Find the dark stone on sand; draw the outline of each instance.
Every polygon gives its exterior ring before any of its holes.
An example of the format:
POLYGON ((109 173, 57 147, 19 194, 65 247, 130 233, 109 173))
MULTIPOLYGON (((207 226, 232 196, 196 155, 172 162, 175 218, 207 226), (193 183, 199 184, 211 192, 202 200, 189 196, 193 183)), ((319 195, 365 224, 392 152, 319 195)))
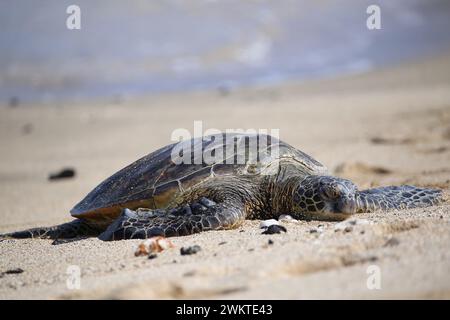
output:
POLYGON ((410 138, 391 138, 377 137, 373 137, 369 139, 372 144, 389 145, 396 145, 409 144, 413 142, 414 141, 410 138))
POLYGON ((278 234, 282 232, 287 232, 287 230, 284 226, 278 225, 271 225, 261 234, 278 234))
POLYGON ((50 174, 48 178, 51 181, 63 179, 71 178, 75 177, 76 173, 75 169, 71 168, 64 168, 58 172, 50 174))
POLYGON ((190 255, 195 254, 201 250, 201 247, 198 245, 193 245, 195 246, 186 247, 182 247, 180 250, 180 254, 183 255, 190 255))
POLYGON ((24 270, 20 268, 16 268, 14 269, 10 269, 2 273, 5 274, 20 274, 24 272, 24 270))

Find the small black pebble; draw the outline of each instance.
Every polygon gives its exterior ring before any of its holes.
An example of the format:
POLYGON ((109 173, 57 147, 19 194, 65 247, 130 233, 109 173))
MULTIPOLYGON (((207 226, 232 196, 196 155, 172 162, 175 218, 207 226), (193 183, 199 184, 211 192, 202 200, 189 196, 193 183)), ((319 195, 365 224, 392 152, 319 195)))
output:
POLYGON ((318 232, 317 229, 311 229, 310 228, 309 233, 317 233, 318 232))
POLYGON ((157 254, 153 253, 148 255, 148 259, 153 259, 157 258, 157 254))
POLYGON ((271 225, 261 234, 278 234, 282 232, 287 232, 286 228, 284 226, 278 225, 271 225))
POLYGON ((48 179, 52 181, 53 180, 57 180, 61 179, 72 178, 74 177, 76 173, 74 169, 70 168, 66 168, 56 173, 50 174, 48 179))
POLYGON ((238 232, 245 232, 245 230, 241 230, 238 232))
POLYGON ((183 255, 188 255, 195 254, 201 250, 201 247, 198 245, 193 245, 195 246, 186 247, 182 247, 180 250, 180 254, 183 255))
POLYGON ((269 245, 273 245, 274 243, 274 241, 270 239, 269 238, 268 243, 269 245))
POLYGON ((24 270, 20 268, 15 268, 17 269, 11 269, 4 272, 4 274, 20 274, 24 272, 24 270))
POLYGON ((344 232, 347 233, 352 231, 354 229, 350 226, 346 226, 348 227, 345 227, 344 232))
POLYGON ((224 242, 221 242, 217 245, 223 245, 227 243, 228 242, 222 241, 224 242))
POLYGON ((254 251, 254 248, 249 248, 248 251, 250 252, 254 251))

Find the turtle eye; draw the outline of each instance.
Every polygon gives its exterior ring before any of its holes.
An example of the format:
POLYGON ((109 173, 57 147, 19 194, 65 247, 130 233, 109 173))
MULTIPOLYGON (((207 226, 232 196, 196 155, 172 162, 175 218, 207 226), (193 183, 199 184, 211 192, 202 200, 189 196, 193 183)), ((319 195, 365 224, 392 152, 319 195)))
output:
POLYGON ((340 191, 338 187, 334 185, 327 185, 322 188, 322 192, 325 197, 329 199, 337 199, 340 195, 340 191))

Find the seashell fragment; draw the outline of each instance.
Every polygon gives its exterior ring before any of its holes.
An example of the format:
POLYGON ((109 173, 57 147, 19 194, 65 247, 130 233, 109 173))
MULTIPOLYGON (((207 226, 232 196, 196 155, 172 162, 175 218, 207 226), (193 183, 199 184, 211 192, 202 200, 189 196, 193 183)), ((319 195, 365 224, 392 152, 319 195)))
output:
POLYGON ((175 247, 174 246, 174 245, 171 241, 164 237, 160 236, 158 236, 147 239, 139 244, 135 252, 135 256, 150 255, 150 254, 162 252, 164 250, 175 247))

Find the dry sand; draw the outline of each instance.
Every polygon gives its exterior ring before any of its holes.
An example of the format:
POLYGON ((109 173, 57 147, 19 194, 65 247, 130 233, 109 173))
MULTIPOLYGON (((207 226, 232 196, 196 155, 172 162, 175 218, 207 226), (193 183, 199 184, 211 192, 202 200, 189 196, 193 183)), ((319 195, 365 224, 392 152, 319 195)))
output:
MULTIPOLYGON (((246 88, 238 91, 192 93, 72 105, 4 106, 0 108, 0 233, 70 221, 69 209, 102 180, 129 163, 157 148, 169 143, 172 130, 182 127, 192 130, 194 120, 203 120, 205 128, 279 128, 281 138, 323 162, 334 174, 352 179, 362 188, 373 186, 403 183, 445 188, 447 196, 450 185, 450 55, 370 73, 302 84, 292 83, 270 88, 246 88), (77 169, 77 177, 63 181, 48 182, 47 175, 67 165, 77 169)), ((94 238, 56 245, 50 240, 5 240, 0 242, 0 272, 20 268, 24 273, 0 275, 0 298, 272 298, 450 298, 450 206, 448 202, 432 208, 357 215, 358 223, 345 231, 335 231, 336 223, 315 221, 284 223, 289 232, 278 235, 261 235, 258 221, 248 221, 236 230, 209 232, 172 239, 177 248, 165 251, 152 260, 132 255, 139 240, 104 242, 94 238), (69 265, 79 266, 82 274, 80 290, 69 290, 66 284, 69 265), (372 290, 367 287, 369 265, 377 265, 381 273, 381 288, 372 290), (178 247, 199 244, 203 248, 197 255, 181 256, 178 247), (269 238, 275 242, 272 246, 267 244, 269 238)))

